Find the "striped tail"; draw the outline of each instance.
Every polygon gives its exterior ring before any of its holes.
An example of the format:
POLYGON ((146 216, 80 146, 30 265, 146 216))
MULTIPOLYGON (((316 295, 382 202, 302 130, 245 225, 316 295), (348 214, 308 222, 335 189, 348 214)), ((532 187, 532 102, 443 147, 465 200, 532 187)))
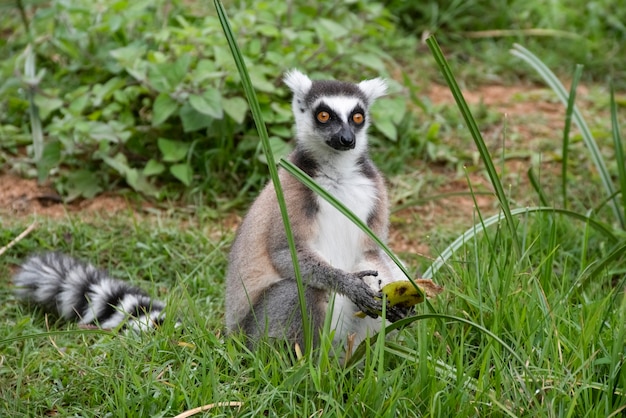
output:
POLYGON ((21 267, 14 277, 17 297, 29 303, 37 304, 67 320, 73 320, 83 325, 91 325, 106 329, 114 329, 122 326, 140 331, 155 328, 163 322, 165 304, 152 299, 144 291, 125 282, 111 277, 103 270, 97 268, 90 264, 57 252, 49 252, 31 256, 21 267))

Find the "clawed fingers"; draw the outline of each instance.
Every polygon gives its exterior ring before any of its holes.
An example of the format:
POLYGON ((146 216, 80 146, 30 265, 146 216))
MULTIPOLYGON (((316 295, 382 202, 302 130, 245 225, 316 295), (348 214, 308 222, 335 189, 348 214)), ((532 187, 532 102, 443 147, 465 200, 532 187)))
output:
POLYGON ((405 317, 409 316, 412 311, 412 308, 402 307, 397 306, 393 307, 388 306, 386 310, 386 319, 391 322, 395 322, 405 318, 405 317))
POLYGON ((374 276, 374 277, 378 276, 378 272, 375 270, 365 270, 355 273, 354 274, 360 279, 364 278, 362 277, 370 276, 374 276))

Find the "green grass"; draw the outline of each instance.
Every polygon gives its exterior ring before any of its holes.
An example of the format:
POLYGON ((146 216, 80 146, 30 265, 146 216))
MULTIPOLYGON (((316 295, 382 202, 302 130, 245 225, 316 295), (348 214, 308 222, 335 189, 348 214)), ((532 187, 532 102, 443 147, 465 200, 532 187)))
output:
MULTIPOLYGON (((223 285, 227 245, 233 234, 210 233, 190 222, 185 228, 176 218, 159 222, 150 219, 86 222, 71 218, 60 221, 46 221, 0 259, 1 292, 0 297, 0 416, 38 416, 43 414, 103 416, 171 416, 201 405, 219 402, 241 402, 241 407, 216 407, 217 415, 324 416, 448 416, 451 410, 460 416, 608 416, 623 405, 626 374, 622 369, 626 331, 626 304, 622 284, 614 285, 615 272, 606 271, 590 283, 585 278, 589 261, 605 255, 604 236, 558 215, 536 214, 521 224, 518 237, 523 244, 524 257, 516 259, 507 228, 491 228, 486 235, 477 235, 435 275, 436 281, 445 285, 445 293, 432 304, 442 318, 425 316, 389 338, 386 345, 375 342, 358 365, 344 368, 329 346, 302 359, 295 359, 288 349, 267 346, 253 355, 238 340, 222 336, 223 285), (82 330, 16 303, 6 280, 13 264, 35 249, 58 249, 92 260, 121 278, 128 279, 169 302, 169 313, 177 313, 185 325, 182 334, 169 323, 152 335, 115 334, 82 330)), ((17 235, 27 224, 22 220, 3 230, 3 242, 17 235)))

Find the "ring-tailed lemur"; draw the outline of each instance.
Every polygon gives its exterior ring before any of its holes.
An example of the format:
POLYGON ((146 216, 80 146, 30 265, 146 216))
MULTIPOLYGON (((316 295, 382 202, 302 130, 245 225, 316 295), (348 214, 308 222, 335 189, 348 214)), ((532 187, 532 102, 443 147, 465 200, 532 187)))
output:
MULTIPOLYGON (((300 271, 306 287, 305 297, 315 339, 324 323, 327 312, 332 312, 332 327, 335 331, 335 341, 340 344, 351 334, 355 334, 355 344, 380 329, 382 322, 374 312, 381 312, 380 290, 383 285, 396 280, 407 280, 402 272, 371 239, 341 213, 282 169, 279 175, 295 240, 300 271), (363 319, 354 316, 360 310, 371 316, 363 319)), ((380 78, 354 83, 324 80, 313 81, 296 69, 286 74, 284 81, 294 94, 292 104, 296 130, 296 146, 289 159, 356 214, 385 242, 388 234, 387 193, 383 178, 368 155, 367 130, 369 123, 368 111, 374 100, 386 93, 386 82, 380 78)), ((226 281, 226 325, 229 332, 241 331, 253 339, 266 335, 302 343, 303 334, 294 269, 273 186, 270 182, 254 202, 239 228, 231 250, 226 281)), ((397 308, 387 308, 387 320, 398 320, 407 312, 397 308)))
POLYGON ((32 256, 23 264, 14 277, 15 292, 17 297, 27 302, 37 304, 67 320, 76 320, 80 325, 95 326, 105 329, 115 329, 121 326, 136 330, 147 330, 160 325, 164 319, 165 304, 151 298, 142 290, 124 281, 112 278, 103 270, 64 254, 56 252, 49 252, 32 256))
MULTIPOLYGON (((376 313, 382 310, 379 291, 384 284, 405 278, 399 268, 359 229, 329 204, 281 169, 280 177, 297 246, 300 269, 306 283, 306 302, 316 337, 323 324, 327 312, 332 311, 332 324, 337 341, 344 341, 349 334, 356 334, 355 343, 380 329, 382 322, 376 313), (359 309, 372 317, 363 319, 353 316, 359 309), (334 306, 329 310, 329 301, 334 301, 334 306)), ((296 148, 289 158, 367 223, 380 239, 386 240, 388 225, 387 193, 382 176, 369 158, 367 148, 368 109, 375 99, 386 93, 386 84, 380 77, 355 84, 335 81, 312 81, 299 71, 290 71, 284 80, 293 92, 293 109, 296 125, 296 148)), ((264 334, 301 342, 302 334, 296 283, 289 251, 273 187, 270 183, 257 198, 239 229, 230 253, 226 292, 226 325, 229 332, 241 330, 254 339, 264 334)), ((123 281, 111 278, 105 271, 63 254, 52 252, 33 256, 26 261, 14 277, 17 297, 38 304, 68 320, 76 320, 81 324, 108 328, 127 327, 140 330, 154 327, 163 321, 165 304, 152 299, 141 290, 123 281)), ((398 308, 388 308, 387 320, 400 319, 406 312, 398 308)))

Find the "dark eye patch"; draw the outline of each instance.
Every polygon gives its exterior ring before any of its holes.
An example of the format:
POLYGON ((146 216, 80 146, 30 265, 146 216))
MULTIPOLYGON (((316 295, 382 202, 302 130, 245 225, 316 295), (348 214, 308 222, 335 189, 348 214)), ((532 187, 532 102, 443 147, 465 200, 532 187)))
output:
POLYGON ((319 125, 327 125, 331 123, 335 122, 339 120, 338 116, 330 107, 323 103, 322 103, 316 107, 313 113, 314 121, 319 125), (329 117, 323 123, 318 116, 318 115, 323 112, 327 113, 329 117))

